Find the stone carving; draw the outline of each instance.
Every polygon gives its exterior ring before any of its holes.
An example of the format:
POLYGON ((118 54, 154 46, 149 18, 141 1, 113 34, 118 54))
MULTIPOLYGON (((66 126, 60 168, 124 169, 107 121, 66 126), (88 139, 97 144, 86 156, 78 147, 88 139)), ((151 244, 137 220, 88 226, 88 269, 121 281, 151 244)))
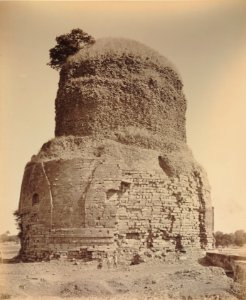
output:
POLYGON ((212 246, 213 214, 210 197, 210 189, 206 174, 202 168, 194 159, 186 143, 185 122, 186 100, 182 90, 182 81, 177 71, 167 59, 148 47, 137 42, 125 39, 100 39, 93 45, 82 50, 70 58, 61 70, 59 86, 55 103, 56 109, 56 119, 55 138, 43 145, 39 153, 26 165, 23 180, 18 211, 21 219, 22 236, 21 255, 25 260, 35 260, 44 259, 64 253, 70 257, 89 259, 102 257, 111 251, 126 260, 130 261, 135 254, 158 255, 162 257, 171 258, 178 253, 186 253, 190 255, 198 250, 206 249, 212 246))

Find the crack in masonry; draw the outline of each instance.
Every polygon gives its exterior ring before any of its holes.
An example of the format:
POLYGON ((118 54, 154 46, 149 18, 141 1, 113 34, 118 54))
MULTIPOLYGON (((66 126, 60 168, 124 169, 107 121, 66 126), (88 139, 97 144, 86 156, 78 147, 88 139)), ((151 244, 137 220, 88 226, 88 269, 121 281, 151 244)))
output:
POLYGON ((91 185, 94 178, 94 175, 96 171, 99 166, 100 165, 105 161, 103 160, 100 161, 96 164, 95 164, 94 168, 91 173, 89 177, 88 178, 88 183, 85 188, 83 193, 82 194, 80 199, 83 199, 84 201, 84 222, 83 226, 85 227, 86 221, 86 215, 85 200, 89 189, 91 185))
MULTIPOLYGON (((26 183, 23 179, 22 185, 21 183, 20 199, 19 205, 18 207, 18 211, 22 211, 23 209, 23 199, 22 201, 20 200, 25 198, 22 196, 24 192, 24 187, 26 183)), ((37 165, 33 165, 32 167, 31 174, 29 177, 28 182, 28 186, 30 186, 31 178, 31 177, 35 170, 36 166, 37 165)), ((26 169, 25 170, 26 172, 26 169)))
POLYGON ((197 171, 194 172, 194 173, 196 181, 197 181, 198 185, 198 196, 200 203, 199 214, 200 232, 200 243, 202 248, 203 248, 204 250, 208 243, 207 236, 207 229, 205 224, 206 220, 206 203, 203 196, 202 190, 203 186, 203 182, 200 173, 197 171))
POLYGON ((50 203, 51 208, 50 213, 51 213, 50 220, 50 224, 52 230, 53 222, 53 196, 51 190, 51 184, 45 170, 44 164, 45 163, 41 162, 42 170, 46 179, 49 189, 50 203))

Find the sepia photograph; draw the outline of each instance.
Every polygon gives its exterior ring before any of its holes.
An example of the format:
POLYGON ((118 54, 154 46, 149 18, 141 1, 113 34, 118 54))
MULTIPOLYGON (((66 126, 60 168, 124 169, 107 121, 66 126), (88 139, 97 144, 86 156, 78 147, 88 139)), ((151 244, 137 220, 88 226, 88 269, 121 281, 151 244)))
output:
POLYGON ((147 300, 246 300, 246 161, 245 157, 246 149, 246 0, 172 0, 166 1, 0 1, 0 197, 0 299, 20 299, 147 300))

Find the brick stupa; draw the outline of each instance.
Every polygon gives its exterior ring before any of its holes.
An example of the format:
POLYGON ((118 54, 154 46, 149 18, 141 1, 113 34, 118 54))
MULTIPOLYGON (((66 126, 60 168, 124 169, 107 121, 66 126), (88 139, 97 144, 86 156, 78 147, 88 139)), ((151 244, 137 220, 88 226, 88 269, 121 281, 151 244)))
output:
POLYGON ((43 145, 40 151, 26 166, 23 179, 19 207, 22 228, 21 255, 24 260, 40 260, 64 253, 70 257, 89 259, 101 257, 108 253, 114 252, 125 261, 130 260, 135 254, 161 257, 167 259, 182 253, 192 256, 194 252, 212 247, 213 213, 210 197, 210 189, 206 174, 202 168, 194 159, 186 143, 185 117, 186 107, 186 100, 182 90, 182 81, 174 66, 164 57, 141 43, 125 39, 99 39, 94 45, 84 48, 70 58, 61 69, 59 87, 55 103, 56 109, 56 119, 55 138, 43 145))

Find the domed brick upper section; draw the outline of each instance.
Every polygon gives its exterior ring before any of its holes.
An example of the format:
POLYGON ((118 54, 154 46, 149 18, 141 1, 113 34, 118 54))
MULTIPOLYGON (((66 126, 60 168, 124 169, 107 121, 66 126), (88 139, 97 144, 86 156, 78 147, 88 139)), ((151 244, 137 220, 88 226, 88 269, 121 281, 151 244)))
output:
MULTIPOLYGON (((55 132, 56 136, 69 135, 80 136, 99 135, 116 140, 122 141, 122 132, 127 132, 129 137, 137 128, 139 135, 153 135, 158 140, 171 138, 185 143, 185 121, 186 101, 182 91, 182 83, 179 75, 171 63, 157 52, 138 42, 126 39, 117 39, 107 38, 98 40, 94 45, 86 47, 70 58, 61 70, 59 86, 56 101, 56 127, 55 132)), ((129 139, 126 134, 124 138, 129 139)))

